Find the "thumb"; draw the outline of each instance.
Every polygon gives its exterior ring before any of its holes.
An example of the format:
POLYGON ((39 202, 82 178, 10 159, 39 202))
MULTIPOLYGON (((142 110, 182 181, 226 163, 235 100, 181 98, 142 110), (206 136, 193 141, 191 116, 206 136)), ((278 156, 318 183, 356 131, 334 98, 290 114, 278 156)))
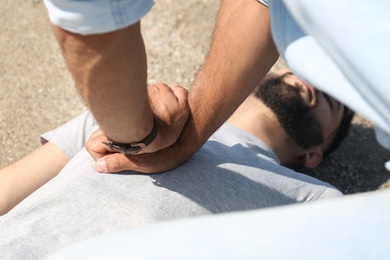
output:
POLYGON ((177 98, 180 104, 181 103, 187 102, 189 92, 188 91, 188 90, 181 86, 177 84, 173 84, 171 88, 173 92, 177 98))
POLYGON ((131 164, 132 165, 128 158, 123 154, 119 153, 112 153, 104 156, 98 159, 95 164, 95 170, 102 173, 114 173, 118 172, 123 171, 130 168, 131 164))

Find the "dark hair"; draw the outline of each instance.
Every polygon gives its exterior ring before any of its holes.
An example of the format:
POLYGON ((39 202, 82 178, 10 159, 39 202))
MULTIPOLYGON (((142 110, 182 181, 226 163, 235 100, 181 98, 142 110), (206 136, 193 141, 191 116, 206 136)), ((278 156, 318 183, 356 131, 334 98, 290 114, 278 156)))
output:
MULTIPOLYGON (((344 109, 342 118, 336 134, 334 138, 330 144, 323 153, 323 157, 325 158, 331 153, 338 149, 341 144, 346 137, 352 124, 352 120, 355 114, 351 109, 344 105, 344 109)), ((268 73, 265 77, 260 83, 253 91, 252 94, 264 102, 260 94, 260 89, 266 85, 274 85, 272 86, 284 84, 283 78, 288 74, 294 74, 292 73, 287 73, 281 76, 276 76, 272 73, 268 73)), ((292 136, 289 134, 292 139, 294 140, 296 136, 292 136)), ((306 145, 312 146, 316 143, 310 143, 310 145, 308 144, 306 145)), ((316 139, 316 142, 321 141, 316 139)), ((307 133, 306 134, 307 137, 307 133)))

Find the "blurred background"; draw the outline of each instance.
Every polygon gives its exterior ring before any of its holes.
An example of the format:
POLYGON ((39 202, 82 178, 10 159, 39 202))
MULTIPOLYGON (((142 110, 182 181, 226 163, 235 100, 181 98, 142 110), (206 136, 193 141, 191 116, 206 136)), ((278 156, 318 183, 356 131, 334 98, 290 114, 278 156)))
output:
MULTIPOLYGON (((1 22, 0 55, 0 168, 12 163, 40 146, 40 134, 57 127, 84 111, 85 107, 65 66, 42 0, 3 0, 0 8, 1 22)), ((143 33, 148 56, 149 83, 163 82, 169 84, 178 83, 185 87, 189 87, 207 52, 220 1, 196 0, 156 0, 156 4, 152 11, 142 20, 143 33)), ((349 136, 338 151, 317 169, 306 173, 330 183, 346 194, 356 193, 386 188, 390 187, 390 173, 384 169, 385 160, 390 160, 390 152, 383 149, 376 143, 372 123, 356 115, 349 136)), ((275 67, 284 67, 283 61, 279 61, 275 67)))

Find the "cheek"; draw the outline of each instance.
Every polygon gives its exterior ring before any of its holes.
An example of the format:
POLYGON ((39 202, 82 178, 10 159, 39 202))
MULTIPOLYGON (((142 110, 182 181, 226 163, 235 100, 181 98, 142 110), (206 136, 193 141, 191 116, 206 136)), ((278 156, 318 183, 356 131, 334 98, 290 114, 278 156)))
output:
POLYGON ((324 131, 324 135, 325 137, 329 135, 333 130, 334 127, 332 123, 333 120, 332 119, 330 108, 325 104, 324 100, 322 100, 320 99, 317 106, 313 111, 315 115, 319 120, 319 121, 322 125, 324 131))

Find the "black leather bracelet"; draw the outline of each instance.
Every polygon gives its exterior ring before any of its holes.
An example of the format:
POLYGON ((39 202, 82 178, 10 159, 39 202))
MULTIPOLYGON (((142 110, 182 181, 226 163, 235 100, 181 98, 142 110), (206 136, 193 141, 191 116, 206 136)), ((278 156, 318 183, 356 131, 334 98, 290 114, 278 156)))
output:
POLYGON ((133 143, 122 143, 116 142, 111 139, 107 137, 108 138, 108 142, 103 142, 110 150, 117 151, 124 154, 129 155, 134 155, 139 153, 140 152, 156 138, 158 131, 158 126, 155 118, 154 117, 153 127, 151 131, 148 136, 145 137, 142 141, 133 143))

